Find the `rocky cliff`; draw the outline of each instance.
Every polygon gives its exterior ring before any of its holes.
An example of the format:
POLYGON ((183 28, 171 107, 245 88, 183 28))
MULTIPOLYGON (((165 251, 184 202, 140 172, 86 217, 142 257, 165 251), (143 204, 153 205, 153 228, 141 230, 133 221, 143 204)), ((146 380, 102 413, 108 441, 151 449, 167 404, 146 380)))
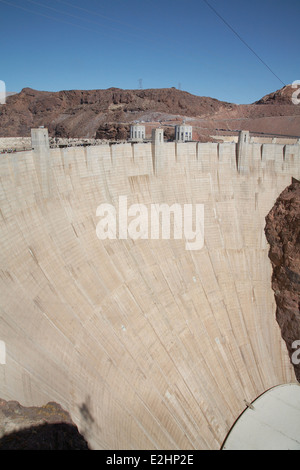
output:
POLYGON ((266 218, 266 226, 265 231, 267 240, 270 245, 269 256, 272 263, 273 270, 272 281, 272 287, 274 291, 277 306, 276 313, 276 319, 281 329, 281 333, 286 345, 292 362, 294 367, 297 379, 300 383, 300 365, 293 358, 297 358, 295 346, 297 346, 296 341, 300 341, 300 182, 294 179, 292 184, 286 188, 278 198, 274 206, 266 218))

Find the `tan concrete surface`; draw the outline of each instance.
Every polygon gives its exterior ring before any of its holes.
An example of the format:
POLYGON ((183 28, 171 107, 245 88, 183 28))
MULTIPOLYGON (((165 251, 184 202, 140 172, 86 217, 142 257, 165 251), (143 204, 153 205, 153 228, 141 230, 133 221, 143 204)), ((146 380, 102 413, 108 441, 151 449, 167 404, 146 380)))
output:
POLYGON ((68 411, 93 448, 98 449, 219 449, 233 423, 245 408, 245 400, 249 403, 270 387, 296 381, 275 317, 275 303, 271 285, 271 265, 268 258, 268 247, 264 234, 265 218, 278 196, 291 183, 291 177, 299 177, 300 145, 289 146, 248 144, 248 174, 239 174, 236 169, 236 144, 169 143, 156 149, 149 143, 62 149, 53 149, 45 153, 33 152, 5 155, 0 157, 1 201, 0 341, 3 347, 0 368, 0 397, 7 400, 17 400, 24 406, 39 406, 54 400, 68 411), (102 203, 116 204, 120 195, 127 195, 129 203, 203 203, 205 208, 205 245, 200 251, 186 251, 184 240, 99 240, 96 235, 96 209, 102 203))

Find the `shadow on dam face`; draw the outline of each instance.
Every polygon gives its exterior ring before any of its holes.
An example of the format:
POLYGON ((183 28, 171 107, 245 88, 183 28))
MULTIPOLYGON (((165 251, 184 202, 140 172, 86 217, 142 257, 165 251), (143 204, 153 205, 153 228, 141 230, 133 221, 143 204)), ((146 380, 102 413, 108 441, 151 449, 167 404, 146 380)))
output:
POLYGON ((77 428, 67 423, 47 423, 36 426, 33 426, 12 432, 0 438, 0 451, 3 450, 89 450, 88 446, 85 440, 78 432, 77 428))
POLYGON ((150 144, 131 144, 25 152, 1 156, 1 234, 0 397, 5 400, 16 400, 24 406, 40 406, 50 401, 58 403, 67 410, 92 449, 219 449, 232 425, 245 408, 245 401, 250 403, 265 391, 277 385, 297 382, 275 318, 276 308, 271 283, 271 266, 268 256, 268 245, 264 234, 265 218, 278 196, 294 177, 299 178, 299 146, 286 146, 284 160, 282 147, 274 145, 264 146, 252 144, 247 145, 246 173, 236 171, 236 144, 175 144, 168 143, 156 154, 150 144), (95 231, 99 221, 96 212, 100 204, 117 205, 120 196, 126 196, 129 204, 204 205, 204 243, 200 250, 186 250, 185 239, 117 238, 100 240, 95 231))

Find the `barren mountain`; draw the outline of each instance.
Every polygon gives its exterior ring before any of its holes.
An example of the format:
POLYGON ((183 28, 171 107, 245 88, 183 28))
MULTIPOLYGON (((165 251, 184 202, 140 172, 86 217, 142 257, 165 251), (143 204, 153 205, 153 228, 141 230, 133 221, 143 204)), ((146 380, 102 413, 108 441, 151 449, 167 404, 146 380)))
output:
POLYGON ((146 126, 146 134, 150 135, 151 128, 159 122, 165 127, 165 135, 172 138, 174 125, 185 120, 194 126, 194 138, 204 140, 221 129, 230 132, 245 129, 259 133, 281 134, 295 136, 300 135, 300 107, 292 103, 291 96, 295 90, 288 86, 263 98, 254 104, 246 105, 238 105, 217 100, 212 98, 197 96, 175 89, 124 90, 116 88, 104 90, 74 90, 54 92, 41 91, 25 88, 19 93, 8 97, 6 105, 0 105, 0 137, 29 136, 31 128, 43 125, 49 129, 50 136, 61 137, 124 139, 128 138, 130 124, 136 121, 143 121, 146 126))

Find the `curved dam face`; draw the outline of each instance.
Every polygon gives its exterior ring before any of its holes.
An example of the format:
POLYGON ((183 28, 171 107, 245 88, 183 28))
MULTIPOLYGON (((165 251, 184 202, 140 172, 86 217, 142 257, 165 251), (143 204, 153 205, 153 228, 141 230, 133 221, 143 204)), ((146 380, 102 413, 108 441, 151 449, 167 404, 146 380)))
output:
POLYGON ((264 234, 265 218, 278 196, 290 183, 292 177, 299 178, 300 145, 252 144, 241 150, 234 144, 191 143, 101 145, 97 147, 56 149, 49 150, 45 145, 33 151, 1 156, 1 225, 0 398, 7 400, 16 400, 24 406, 41 406, 50 401, 59 403, 68 412, 93 449, 219 449, 232 425, 247 405, 268 389, 277 385, 297 382, 275 318, 276 307, 271 284, 272 267, 268 256, 269 247, 264 234), (148 208, 153 204, 201 204, 204 208, 204 244, 198 250, 187 250, 185 239, 119 238, 98 239, 96 231, 100 219, 96 209, 102 204, 116 206, 125 195, 128 205, 141 204, 148 208))

